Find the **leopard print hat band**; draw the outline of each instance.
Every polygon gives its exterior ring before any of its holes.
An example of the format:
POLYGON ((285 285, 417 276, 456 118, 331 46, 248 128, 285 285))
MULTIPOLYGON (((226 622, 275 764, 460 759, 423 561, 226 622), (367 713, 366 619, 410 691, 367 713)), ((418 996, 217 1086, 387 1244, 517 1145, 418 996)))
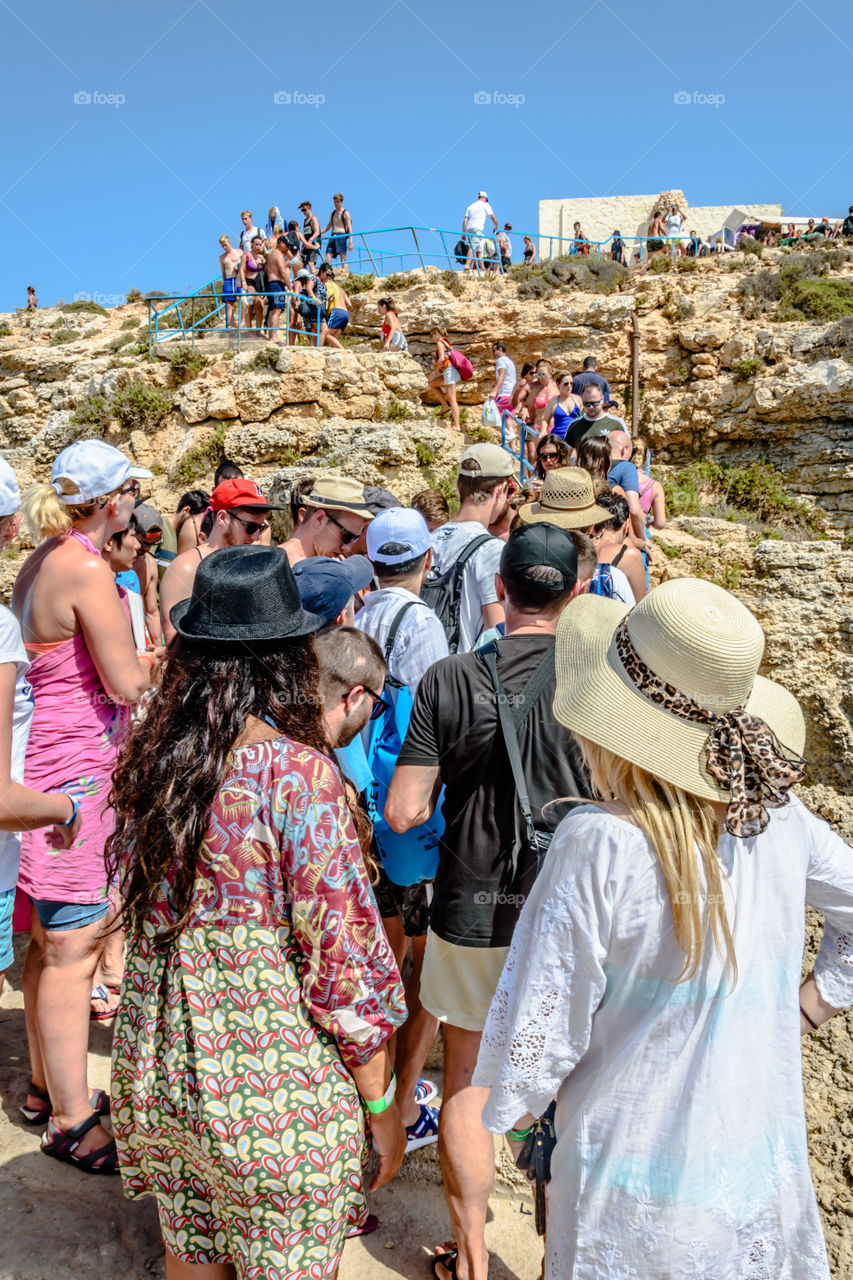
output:
POLYGON ((796 755, 789 758, 766 722, 740 707, 719 715, 707 709, 651 671, 638 655, 630 640, 626 616, 615 632, 616 651, 629 679, 645 698, 683 720, 711 726, 707 744, 707 770, 721 788, 732 793, 727 807, 725 825, 731 835, 744 839, 759 834, 769 823, 767 808, 785 804, 788 791, 802 780, 806 771, 803 759, 796 755))

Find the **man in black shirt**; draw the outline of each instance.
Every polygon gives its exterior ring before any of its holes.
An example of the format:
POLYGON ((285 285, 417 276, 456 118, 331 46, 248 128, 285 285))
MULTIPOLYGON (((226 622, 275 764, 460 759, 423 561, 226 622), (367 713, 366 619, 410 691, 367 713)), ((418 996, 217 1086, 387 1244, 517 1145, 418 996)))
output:
MULTIPOLYGON (((443 784, 445 829, 441 842, 421 986, 421 1002, 444 1023, 445 1085, 439 1130, 439 1152, 461 1272, 471 1280, 486 1280, 488 1262, 483 1230, 495 1168, 492 1141, 480 1119, 487 1091, 470 1086, 485 1021, 520 911, 538 871, 537 853, 529 844, 498 712, 498 703, 487 664, 476 651, 444 659, 428 670, 420 683, 408 732, 389 791, 385 814, 393 829, 404 832, 429 817, 443 784)), ((588 798, 589 785, 576 742, 553 718, 553 652, 559 615, 579 590, 576 549, 567 530, 541 522, 512 532, 502 554, 495 586, 506 615, 505 635, 495 643, 498 676, 516 720, 520 756, 536 831, 549 832, 569 809, 566 804, 544 807, 563 797, 588 798), (533 702, 534 676, 541 693, 533 702)), ((444 1265, 436 1254, 436 1276, 448 1280, 455 1258, 444 1265)))

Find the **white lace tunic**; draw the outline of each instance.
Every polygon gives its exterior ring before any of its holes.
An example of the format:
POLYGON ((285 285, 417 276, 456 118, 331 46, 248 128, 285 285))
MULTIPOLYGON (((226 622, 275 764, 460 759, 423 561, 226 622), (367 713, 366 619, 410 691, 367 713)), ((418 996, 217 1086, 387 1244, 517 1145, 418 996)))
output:
POLYGON ((668 897, 658 859, 639 829, 590 805, 577 809, 560 825, 535 888, 523 909, 484 1033, 474 1083, 492 1087, 483 1118, 488 1129, 504 1133, 526 1113, 541 1114, 555 1095, 557 1136, 550 1184, 546 1276, 557 1280, 829 1280, 829 1269, 808 1164, 802 1085, 799 1002, 805 901, 825 914, 825 930, 815 971, 821 995, 836 1008, 853 1005, 853 851, 794 799, 772 815, 766 832, 746 842, 722 835, 718 852, 726 874, 739 976, 734 992, 726 996, 722 964, 710 944, 694 978, 677 984, 683 956, 675 941, 668 897))

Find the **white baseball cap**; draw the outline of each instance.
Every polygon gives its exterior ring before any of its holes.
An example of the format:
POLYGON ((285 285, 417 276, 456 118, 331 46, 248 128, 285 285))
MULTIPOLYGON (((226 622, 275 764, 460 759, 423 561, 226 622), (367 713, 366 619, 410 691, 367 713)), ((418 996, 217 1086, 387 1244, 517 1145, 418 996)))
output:
POLYGON ((16 513, 20 508, 21 502, 19 485, 12 469, 5 459, 0 458, 0 518, 16 513))
POLYGON ((133 466, 121 451, 101 440, 89 439, 75 442, 60 453, 54 462, 51 473, 51 482, 61 502, 71 505, 87 503, 116 491, 130 478, 152 478, 151 470, 133 466))
POLYGON ((380 511, 368 526, 366 538, 368 558, 376 564, 391 566, 402 564, 421 556, 431 548, 431 540, 427 524, 422 514, 413 508, 393 507, 380 511))
POLYGON ((478 192, 478 198, 481 199, 488 199, 487 193, 486 192, 482 190, 478 192))

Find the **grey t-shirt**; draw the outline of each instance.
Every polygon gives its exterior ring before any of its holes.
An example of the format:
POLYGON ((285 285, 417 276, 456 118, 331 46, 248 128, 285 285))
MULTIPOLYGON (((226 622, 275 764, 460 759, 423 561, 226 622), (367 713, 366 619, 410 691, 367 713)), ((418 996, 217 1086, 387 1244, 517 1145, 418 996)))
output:
MULTIPOLYGON (((457 652, 462 653, 471 651, 483 627, 482 606, 498 601, 495 579, 504 545, 500 539, 492 537, 489 542, 482 544, 466 562, 462 575, 462 591, 460 609, 460 634, 457 652)), ((431 535, 433 551, 433 568, 440 574, 449 569, 470 541, 488 531, 477 521, 451 521, 437 528, 431 535)))

